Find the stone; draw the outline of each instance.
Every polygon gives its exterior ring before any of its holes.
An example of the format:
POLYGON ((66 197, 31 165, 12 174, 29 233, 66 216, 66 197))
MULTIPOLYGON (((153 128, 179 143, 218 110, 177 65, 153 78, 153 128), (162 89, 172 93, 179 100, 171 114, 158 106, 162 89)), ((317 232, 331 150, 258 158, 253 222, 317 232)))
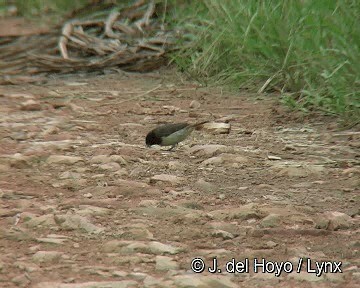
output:
POLYGON ((301 271, 300 273, 290 273, 288 274, 288 278, 291 278, 297 281, 315 282, 319 282, 324 280, 324 276, 317 277, 315 273, 309 273, 301 271))
POLYGON ((76 283, 72 283, 52 282, 41 282, 32 287, 35 288, 134 288, 139 287, 137 282, 133 280, 123 280, 121 281, 100 281, 96 282, 94 281, 90 282, 76 283))
POLYGON ((116 185, 117 190, 116 188, 117 193, 123 195, 123 196, 134 195, 140 196, 141 195, 152 195, 156 194, 157 190, 154 189, 146 183, 137 181, 119 179, 115 179, 117 180, 114 180, 114 185, 116 185))
POLYGON ((121 168, 120 164, 119 164, 116 162, 108 162, 110 163, 106 163, 99 166, 100 169, 102 170, 109 171, 113 171, 111 172, 117 171, 121 168))
POLYGON ((91 158, 89 162, 92 164, 103 164, 111 162, 113 162, 113 160, 107 155, 96 155, 91 158))
POLYGON ((56 215, 54 216, 55 222, 63 228, 69 230, 77 230, 81 232, 85 232, 89 233, 98 234, 104 231, 106 229, 104 228, 95 226, 95 225, 90 222, 87 218, 77 215, 68 214, 65 214, 61 215, 56 215))
MULTIPOLYGON (((278 175, 280 176, 299 177, 299 178, 306 177, 313 175, 315 175, 319 176, 323 174, 325 174, 326 170, 324 166, 320 165, 318 165, 300 164, 302 165, 284 167, 280 164, 280 165, 273 164, 272 169, 274 169, 278 171, 278 175)), ((273 163, 281 163, 279 162, 271 162, 273 163)))
POLYGON ((159 201, 158 200, 148 199, 144 199, 140 201, 138 205, 140 207, 157 207, 159 203, 159 201))
POLYGON ((143 283, 143 287, 146 288, 165 288, 172 287, 169 284, 163 281, 161 280, 163 279, 159 279, 149 275, 144 279, 143 283))
POLYGON ((48 157, 46 161, 49 164, 62 164, 71 165, 84 160, 80 157, 73 156, 59 155, 52 155, 48 157))
POLYGON ((228 134, 230 133, 231 125, 230 123, 226 123, 208 122, 210 123, 205 123, 203 126, 203 130, 206 130, 214 134, 228 134))
POLYGON ((199 275, 193 274, 195 275, 178 275, 174 276, 174 284, 175 284, 177 288, 237 288, 238 286, 231 281, 230 277, 224 276, 213 276, 211 275, 207 276, 199 275))
POLYGON ((64 172, 59 175, 59 179, 79 179, 81 178, 81 174, 76 172, 66 171, 64 172))
POLYGON ((36 101, 32 99, 30 99, 26 101, 21 103, 20 106, 21 110, 26 111, 37 111, 41 110, 41 106, 40 102, 36 101))
POLYGON ((174 185, 179 184, 185 180, 181 177, 176 176, 174 175, 164 174, 160 174, 158 175, 154 175, 154 176, 150 178, 150 183, 153 184, 157 183, 158 182, 163 182, 168 183, 174 185))
POLYGON ((185 168, 185 165, 179 161, 169 161, 168 164, 169 169, 176 170, 177 170, 185 168))
POLYGON ((197 145, 190 147, 187 151, 188 154, 192 154, 210 156, 210 157, 220 153, 222 153, 227 151, 232 148, 225 145, 213 144, 208 144, 206 145, 197 145))
POLYGON ((29 285, 31 282, 28 275, 24 274, 16 276, 10 280, 12 281, 10 282, 13 282, 18 287, 29 287, 29 285))
POLYGON ((220 221, 211 221, 213 222, 209 222, 205 225, 215 230, 220 230, 225 231, 235 236, 236 238, 239 234, 239 229, 237 225, 233 223, 224 222, 220 221))
POLYGON ((199 109, 201 106, 200 102, 196 100, 192 100, 190 103, 189 107, 193 109, 199 109))
POLYGON ((31 273, 32 272, 38 271, 40 269, 39 265, 35 264, 36 263, 26 262, 18 261, 14 263, 14 266, 19 269, 23 271, 31 273))
POLYGON ((241 220, 256 219, 261 219, 267 216, 267 212, 260 210, 257 205, 253 203, 251 203, 235 208, 216 210, 209 213, 214 219, 223 220, 232 220, 237 219, 241 220))
POLYGON ((10 157, 9 161, 10 167, 12 167, 18 169, 22 169, 31 167, 30 159, 31 159, 30 157, 22 155, 21 153, 16 153, 10 157))
POLYGON ((116 162, 122 165, 127 165, 128 163, 125 158, 120 155, 111 155, 110 158, 111 161, 116 162))
POLYGON ((176 247, 168 244, 164 244, 160 242, 155 241, 151 241, 149 245, 150 251, 154 254, 176 254, 180 253, 183 249, 179 247, 176 247))
POLYGON ((79 205, 79 207, 80 208, 76 209, 76 214, 83 216, 102 216, 110 214, 112 211, 112 210, 107 208, 90 205, 79 205))
POLYGON ((264 248, 269 248, 271 249, 276 247, 277 246, 279 245, 275 242, 270 240, 266 242, 264 248))
POLYGON ((55 238, 38 238, 35 240, 41 243, 46 243, 50 244, 63 245, 66 240, 67 242, 67 239, 55 238))
POLYGON ((222 238, 224 240, 233 239, 235 236, 229 232, 221 230, 216 230, 211 233, 212 236, 218 238, 222 238))
POLYGON ((324 213, 316 220, 316 225, 315 227, 319 229, 324 229, 334 231, 341 229, 347 229, 353 226, 353 219, 349 216, 347 214, 335 211, 329 211, 324 213))
POLYGON ((212 192, 216 190, 216 186, 211 183, 208 182, 201 178, 196 183, 195 181, 194 187, 199 190, 203 192, 212 192))
POLYGON ((118 237, 125 240, 151 240, 153 239, 153 235, 147 228, 146 230, 146 225, 139 223, 140 224, 135 224, 131 226, 129 225, 126 226, 122 228, 120 233, 117 234, 117 238, 118 237))
POLYGON ((232 164, 235 163, 243 164, 248 162, 248 158, 240 155, 224 153, 218 156, 209 158, 209 159, 204 160, 201 164, 206 166, 207 165, 211 165, 216 164, 216 165, 226 163, 232 164))
POLYGON ((166 256, 161 256, 159 255, 155 257, 155 260, 156 264, 155 269, 159 271, 177 270, 179 269, 179 265, 170 257, 166 256))
POLYGON ((63 253, 58 251, 38 251, 32 256, 32 260, 37 263, 54 263, 59 262, 59 261, 63 255, 63 253))
POLYGON ((34 227, 32 228, 41 227, 55 227, 56 225, 53 214, 46 214, 41 216, 35 217, 28 217, 24 218, 24 222, 27 227, 34 227))
POLYGON ((281 160, 282 158, 278 156, 273 155, 269 155, 266 157, 270 160, 281 160))
POLYGON ((260 221, 260 227, 265 228, 271 228, 278 227, 280 224, 280 215, 278 214, 270 214, 268 215, 260 221))

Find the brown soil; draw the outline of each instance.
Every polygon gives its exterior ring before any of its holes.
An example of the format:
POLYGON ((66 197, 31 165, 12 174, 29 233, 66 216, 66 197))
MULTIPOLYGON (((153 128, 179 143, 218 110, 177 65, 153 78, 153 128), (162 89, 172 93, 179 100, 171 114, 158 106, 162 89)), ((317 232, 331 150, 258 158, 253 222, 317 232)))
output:
POLYGON ((249 273, 230 275, 235 287, 355 287, 359 280, 359 134, 354 131, 337 132, 333 120, 319 117, 309 119, 296 113, 292 113, 277 104, 277 95, 259 97, 246 93, 226 93, 216 88, 202 88, 185 80, 173 70, 165 70, 158 73, 140 74, 123 73, 93 76, 75 75, 49 77, 46 81, 37 85, 25 84, 1 86, 0 94, 0 287, 49 287, 42 282, 77 283, 95 281, 135 280, 136 284, 120 287, 186 287, 171 281, 179 275, 190 275, 190 262, 195 257, 200 256, 209 264, 215 255, 221 265, 234 258, 238 261, 248 258, 264 258, 268 261, 293 261, 295 269, 299 258, 307 257, 314 261, 342 261, 342 273, 327 273, 318 279, 308 272, 302 278, 295 272, 276 277, 271 274, 255 274, 251 265, 249 273), (147 132, 160 123, 213 119, 221 123, 221 118, 232 114, 230 134, 216 134, 204 131, 196 131, 173 152, 167 152, 162 149, 145 147, 144 138, 147 132), (167 272, 156 270, 155 253, 141 252, 120 253, 104 249, 110 240, 123 241, 160 242, 185 249, 171 256, 180 266, 167 272), (110 213, 89 214, 85 216, 92 224, 106 229, 98 234, 89 234, 77 229, 69 230, 57 223, 29 226, 26 220, 45 215, 79 214, 84 205, 106 208, 110 213), (335 211, 351 215, 335 232, 331 225, 317 226, 324 213, 335 211), (33 256, 38 251, 58 251, 63 253, 60 259, 44 263, 35 261, 33 256), (49 162, 49 155, 80 156, 83 160, 70 165, 49 162), (193 152, 194 145, 224 144, 215 153, 193 152), (93 157, 98 155, 121 155, 126 162, 112 161, 97 164, 93 157), (181 182, 150 181, 151 176, 165 174, 181 177, 181 182), (280 222, 273 227, 265 227, 262 221, 267 214, 280 214, 280 222), (52 238, 51 233, 69 237, 61 244, 44 243, 40 238, 52 238), (143 279, 151 275, 165 282, 164 286, 146 286, 143 279), (153 235, 145 238, 121 231, 138 227, 153 235), (21 104, 30 99, 41 105, 31 111, 21 110, 21 104), (243 207, 250 207, 251 213, 235 216, 230 213, 243 207), (197 110, 188 106, 195 99, 202 105, 197 110), (204 161, 212 157, 219 157, 206 166, 204 161), (219 217, 215 210, 224 210, 225 217, 219 217), (140 96, 160 84, 154 92, 140 96), (123 276, 116 275, 115 271, 124 271, 123 276), (199 182, 199 178, 209 183, 199 182))

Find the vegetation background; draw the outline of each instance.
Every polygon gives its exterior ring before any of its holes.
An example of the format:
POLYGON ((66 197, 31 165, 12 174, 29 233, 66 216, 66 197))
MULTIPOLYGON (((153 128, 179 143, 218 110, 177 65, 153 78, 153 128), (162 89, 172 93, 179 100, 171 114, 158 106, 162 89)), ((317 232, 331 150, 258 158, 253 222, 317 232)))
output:
MULTIPOLYGON (((170 26, 182 29, 185 33, 180 43, 182 48, 171 56, 172 61, 183 71, 198 81, 208 85, 222 85, 232 89, 248 89, 261 92, 280 92, 282 102, 290 107, 301 110, 305 113, 317 111, 338 117, 347 128, 357 125, 360 121, 360 1, 354 0, 337 1, 333 0, 321 0, 317 1, 305 0, 260 1, 246 0, 201 0, 197 1, 183 0, 163 0, 157 2, 162 4, 167 13, 164 19, 170 26)), ((91 3, 100 11, 103 4, 112 3, 121 6, 125 1, 73 0, 19 0, 7 1, 1 0, 0 5, 0 13, 4 15, 11 9, 16 10, 16 14, 40 21, 45 18, 51 16, 55 19, 91 3)))

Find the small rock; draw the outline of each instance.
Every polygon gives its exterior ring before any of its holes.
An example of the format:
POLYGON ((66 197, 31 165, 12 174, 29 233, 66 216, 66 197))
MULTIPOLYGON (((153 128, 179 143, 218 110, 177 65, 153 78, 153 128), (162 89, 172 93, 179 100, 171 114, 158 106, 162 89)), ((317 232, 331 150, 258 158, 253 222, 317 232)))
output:
POLYGON ((84 197, 89 199, 93 197, 94 196, 90 193, 87 193, 83 194, 83 198, 84 197))
POLYGON ((21 110, 26 111, 37 111, 41 110, 41 104, 37 101, 31 99, 26 101, 20 104, 21 110))
POLYGON ((37 238, 36 240, 41 243, 46 243, 59 245, 63 245, 66 240, 67 242, 67 239, 55 238, 37 238))
POLYGON ((96 155, 91 158, 89 162, 92 164, 103 164, 111 162, 113 162, 113 160, 107 155, 96 155))
POLYGON ((91 282, 75 283, 67 283, 65 284, 61 282, 41 282, 32 287, 35 288, 130 288, 139 287, 137 282, 133 280, 124 280, 120 281, 102 281, 94 282, 96 281, 91 282))
POLYGON ((222 276, 214 276, 210 275, 208 276, 198 275, 194 274, 196 275, 178 275, 174 276, 174 284, 175 284, 177 288, 230 288, 234 288, 239 287, 239 286, 230 281, 230 277, 222 276))
POLYGON ((100 227, 98 227, 93 224, 86 218, 78 215, 65 214, 63 215, 55 215, 54 218, 57 224, 61 226, 62 228, 70 230, 74 230, 85 231, 83 232, 98 234, 104 231, 104 228, 100 227))
POLYGON ((203 129, 208 131, 214 134, 229 134, 230 132, 231 127, 230 123, 224 123, 208 122, 210 123, 206 123, 203 125, 203 129))
POLYGON ((216 190, 216 186, 211 183, 208 182, 203 179, 199 179, 194 185, 196 189, 197 189, 204 192, 211 192, 216 190))
POLYGON ((274 248, 279 245, 275 242, 270 240, 269 242, 268 240, 265 244, 265 248, 274 248))
MULTIPOLYGON (((312 175, 320 175, 326 172, 326 170, 324 166, 320 165, 298 165, 300 166, 281 167, 279 172, 277 173, 281 176, 298 177, 306 177, 312 175)), ((278 166, 274 165, 272 168, 279 170, 278 166)), ((278 162, 273 162, 276 163, 280 163, 278 162)))
POLYGON ((116 277, 120 277, 123 278, 127 276, 128 274, 127 272, 123 271, 115 270, 117 271, 113 271, 112 274, 112 275, 116 277))
POLYGON ((129 163, 120 155, 111 155, 110 158, 111 161, 116 162, 122 165, 126 165, 129 163))
POLYGON ((214 219, 227 220, 232 220, 237 219, 241 220, 256 219, 261 219, 268 215, 267 214, 266 212, 259 209, 256 204, 252 203, 251 203, 235 208, 224 209, 220 210, 216 210, 209 213, 214 219))
POLYGON ((9 164, 10 162, 10 166, 18 169, 22 169, 31 167, 30 161, 29 160, 30 158, 19 153, 15 153, 10 159, 9 164))
POLYGON ((201 163, 203 164, 202 165, 218 164, 227 163, 239 163, 241 164, 246 163, 248 162, 248 158, 244 156, 233 154, 222 153, 221 155, 207 159, 201 163))
POLYGON ((222 238, 224 240, 233 239, 235 236, 232 234, 226 231, 220 230, 216 230, 211 233, 212 236, 218 238, 222 238))
POLYGON ((103 216, 107 215, 111 213, 111 210, 107 208, 90 205, 79 205, 79 209, 76 209, 76 213, 79 215, 84 216, 103 216))
POLYGON ((169 169, 176 170, 182 169, 186 166, 184 165, 179 161, 171 161, 167 163, 169 164, 168 165, 169 169))
MULTIPOLYGON (((145 279, 147 277, 145 276, 149 276, 145 273, 137 272, 131 272, 133 273, 129 273, 128 276, 129 277, 136 280, 141 281, 145 279)), ((133 269, 136 270, 136 269, 137 268, 133 269)))
POLYGON ((157 255, 155 259, 156 263, 156 270, 161 271, 175 270, 179 269, 179 265, 170 257, 165 256, 161 256, 157 255))
POLYGON ((196 101, 198 100, 195 100, 191 101, 191 102, 189 106, 191 108, 195 109, 199 109, 201 106, 200 102, 196 101))
POLYGON ((110 163, 106 163, 99 166, 100 169, 108 171, 117 171, 121 168, 120 164, 119 164, 116 162, 108 162, 110 163))
POLYGON ((265 228, 271 228, 278 227, 280 224, 280 215, 276 214, 270 214, 263 218, 260 223, 260 227, 265 228))
POLYGON ((154 254, 177 254, 182 251, 182 249, 178 247, 174 247, 174 246, 155 241, 151 241, 149 245, 150 251, 154 254))
POLYGON ((174 185, 183 182, 184 179, 181 177, 176 176, 167 174, 158 174, 160 175, 156 175, 152 177, 151 176, 150 183, 153 184, 159 182, 164 182, 169 183, 174 185))
POLYGON ((70 104, 67 104, 72 111, 77 112, 81 112, 85 111, 85 108, 77 105, 73 103, 68 103, 70 104))
POLYGON ((335 211, 331 211, 323 213, 324 214, 316 221, 316 225, 315 227, 319 229, 324 229, 334 231, 341 229, 346 229, 350 228, 353 224, 353 219, 349 216, 347 214, 335 211))
POLYGON ((116 253, 127 254, 140 253, 160 255, 167 254, 177 254, 179 253, 184 249, 176 247, 158 242, 154 241, 148 242, 135 241, 119 240, 110 240, 103 245, 103 251, 107 253, 116 253))
POLYGON ((24 274, 17 276, 11 279, 11 281, 15 284, 16 284, 17 287, 29 287, 29 285, 31 282, 28 275, 24 274))
POLYGON ((141 200, 138 205, 140 207, 157 207, 157 206, 159 202, 158 200, 148 199, 143 199, 145 200, 141 200))
POLYGON ((137 224, 130 226, 130 225, 123 227, 121 232, 116 235, 119 238, 127 240, 151 240, 153 239, 153 235, 146 227, 146 225, 142 224, 137 224))
POLYGON ((239 235, 239 229, 237 225, 233 223, 231 223, 220 221, 213 221, 207 223, 206 226, 208 226, 215 230, 219 230, 227 232, 236 237, 239 235))
POLYGON ((80 157, 71 156, 59 155, 52 155, 48 157, 46 161, 49 164, 62 164, 71 165, 84 160, 80 157))
POLYGON ((266 157, 270 160, 281 160, 282 158, 278 156, 273 155, 269 155, 266 157))
POLYGON ((171 287, 170 285, 163 282, 162 280, 149 275, 144 279, 143 283, 143 287, 146 288, 164 288, 171 287))
POLYGON ((209 156, 213 156, 219 153, 228 151, 230 149, 229 147, 225 145, 209 144, 207 145, 197 145, 193 146, 187 150, 187 153, 192 154, 197 154, 209 156))
POLYGON ((316 282, 322 281, 324 280, 324 276, 317 277, 315 273, 299 272, 301 273, 290 273, 288 274, 288 278, 291 278, 298 281, 316 282))
POLYGON ((81 178, 81 174, 79 173, 68 171, 66 171, 64 172, 59 175, 59 179, 79 179, 81 178))
POLYGON ((46 214, 41 216, 35 217, 28 217, 31 215, 25 216, 24 214, 24 222, 27 227, 35 227, 33 228, 40 227, 52 227, 56 226, 56 225, 53 214, 46 214))
POLYGON ((38 251, 33 255, 32 260, 37 263, 54 263, 59 261, 63 254, 62 252, 56 251, 38 251))

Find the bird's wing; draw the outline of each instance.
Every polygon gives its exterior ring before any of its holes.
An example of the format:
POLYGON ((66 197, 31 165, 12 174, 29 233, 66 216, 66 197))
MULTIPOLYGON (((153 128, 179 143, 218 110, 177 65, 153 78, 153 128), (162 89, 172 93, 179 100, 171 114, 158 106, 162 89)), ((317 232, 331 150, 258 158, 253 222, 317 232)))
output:
POLYGON ((186 127, 190 125, 186 123, 176 123, 174 124, 168 124, 157 127, 154 131, 157 134, 155 135, 160 135, 163 137, 169 136, 169 135, 186 127))

